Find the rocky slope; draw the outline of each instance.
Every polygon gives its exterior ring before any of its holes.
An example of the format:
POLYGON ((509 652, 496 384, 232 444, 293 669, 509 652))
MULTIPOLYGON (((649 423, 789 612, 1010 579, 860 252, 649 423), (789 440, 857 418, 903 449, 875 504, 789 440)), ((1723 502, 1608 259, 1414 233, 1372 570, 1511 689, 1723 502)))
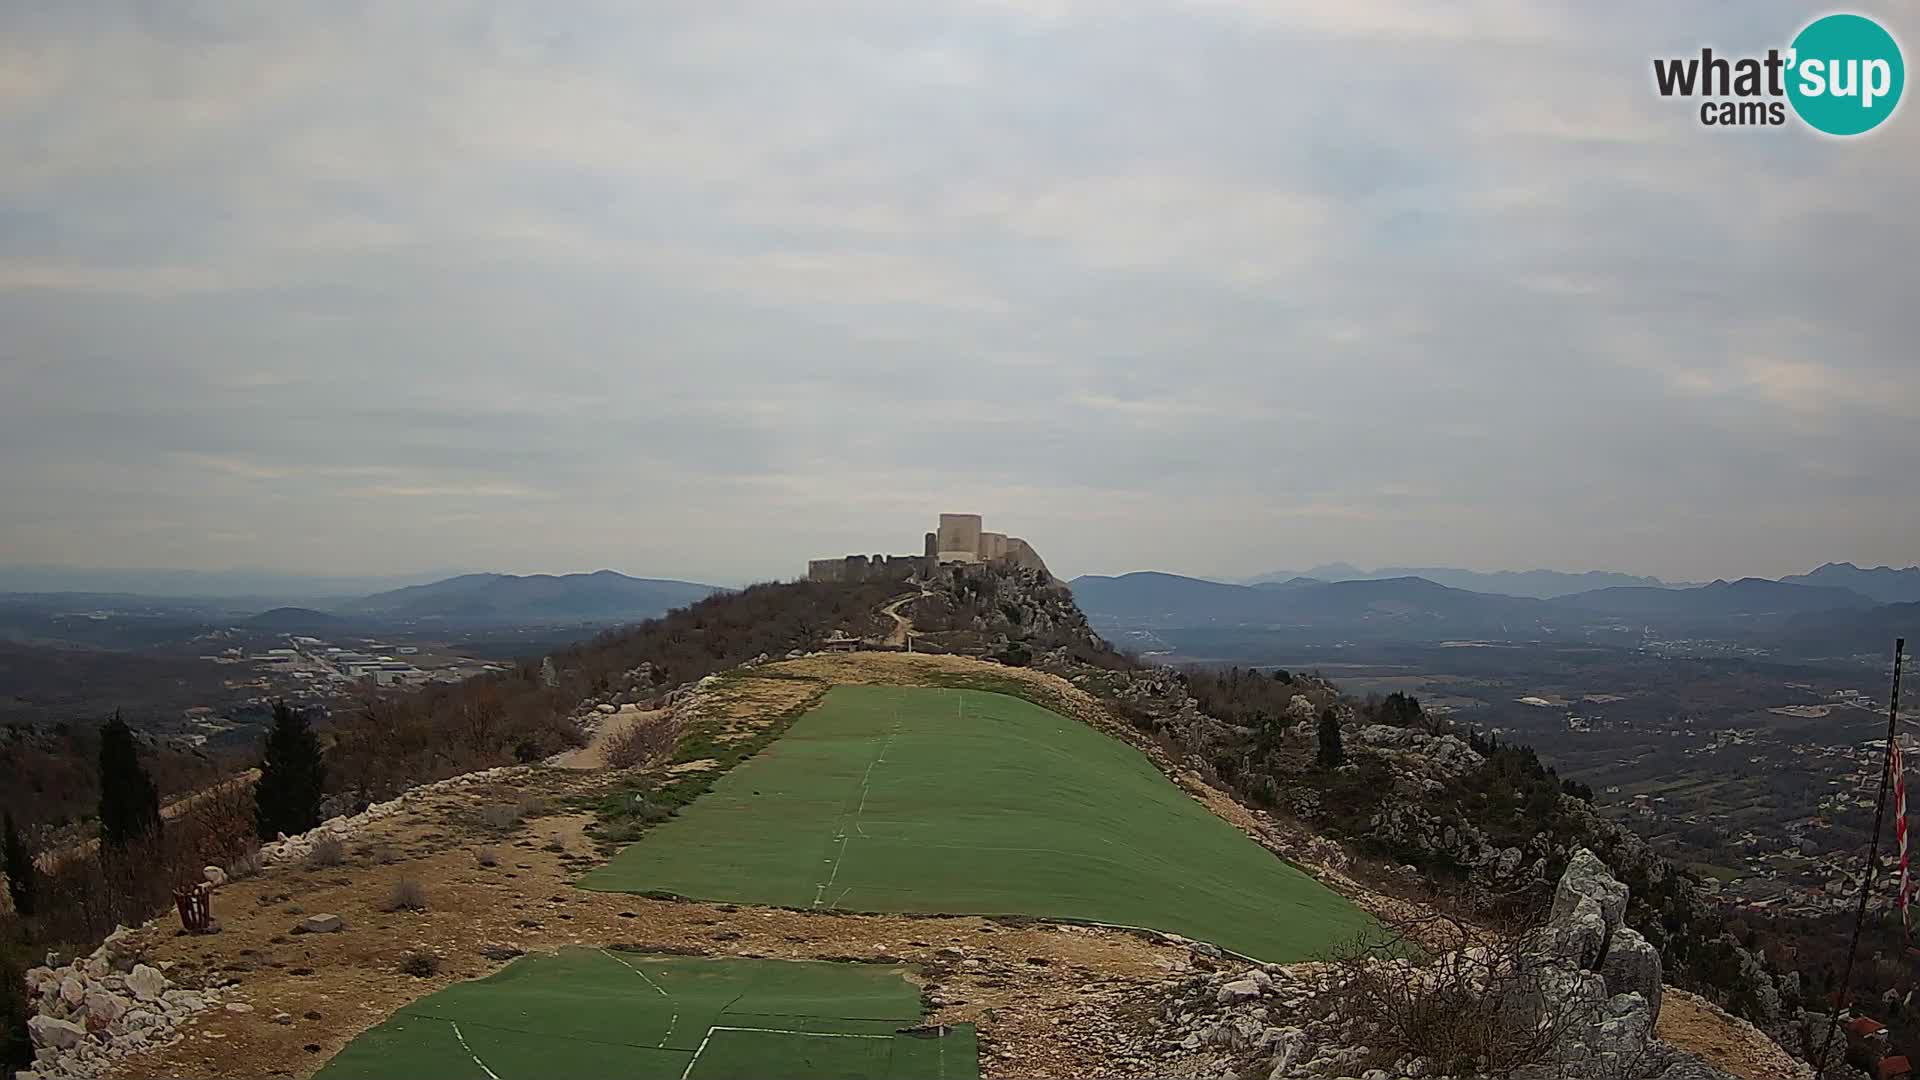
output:
POLYGON ((1163 995, 1150 1041, 1169 1075, 1292 1078, 1478 1077, 1697 1080, 1730 1080, 1732 1076, 1656 1035, 1663 996, 1661 962, 1652 946, 1623 922, 1629 892, 1591 852, 1581 849, 1557 884, 1549 922, 1516 943, 1473 946, 1418 962, 1357 957, 1342 963, 1244 968, 1229 964, 1179 980, 1163 995))

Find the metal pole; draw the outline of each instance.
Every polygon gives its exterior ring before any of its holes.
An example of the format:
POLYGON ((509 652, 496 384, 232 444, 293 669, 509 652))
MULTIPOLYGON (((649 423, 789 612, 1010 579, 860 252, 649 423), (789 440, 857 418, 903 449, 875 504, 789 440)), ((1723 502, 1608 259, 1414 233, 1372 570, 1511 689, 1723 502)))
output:
POLYGON ((1897 734, 1897 721, 1904 638, 1898 638, 1895 642, 1892 685, 1888 715, 1888 733, 1873 828, 1862 886, 1842 982, 1822 1048, 1818 1068, 1823 1074, 1830 1062, 1830 1052, 1841 1014, 1850 1004, 1851 979, 1877 862, 1878 842, 1883 823, 1886 795, 1890 785, 1893 741, 1897 734))

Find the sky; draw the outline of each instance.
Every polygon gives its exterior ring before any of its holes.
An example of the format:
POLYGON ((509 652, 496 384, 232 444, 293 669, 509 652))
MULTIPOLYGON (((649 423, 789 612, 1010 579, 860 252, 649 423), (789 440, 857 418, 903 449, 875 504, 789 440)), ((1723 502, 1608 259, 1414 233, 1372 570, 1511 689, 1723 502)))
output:
MULTIPOLYGON (((1836 141, 1799 126, 1716 130, 1653 90, 1651 58, 1781 47, 1820 9, 1788 4, 1191 0, 577 2, 448 0, 119 4, 78 1, 0 5, 0 564, 397 574, 431 567, 525 572, 611 569, 727 584, 800 574, 808 557, 917 549, 938 511, 981 512, 990 528, 1027 538, 1061 575, 1152 569, 1226 577, 1325 563, 1622 570, 1690 581, 1919 560, 1920 118, 1912 101, 1872 135, 1836 141)), ((1915 58, 1920 20, 1864 6, 1915 58)))

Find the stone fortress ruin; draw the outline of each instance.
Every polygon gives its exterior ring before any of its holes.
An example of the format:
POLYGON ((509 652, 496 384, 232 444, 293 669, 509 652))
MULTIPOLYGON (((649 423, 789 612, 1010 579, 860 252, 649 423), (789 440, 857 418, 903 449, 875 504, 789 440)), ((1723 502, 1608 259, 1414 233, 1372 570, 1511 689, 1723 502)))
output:
POLYGON ((849 555, 839 558, 809 560, 807 580, 818 582, 881 580, 907 580, 914 577, 929 578, 944 565, 995 564, 1016 566, 1048 573, 1045 563, 1027 541, 1001 533, 983 532, 981 515, 941 513, 937 530, 924 534, 923 552, 918 555, 849 555))

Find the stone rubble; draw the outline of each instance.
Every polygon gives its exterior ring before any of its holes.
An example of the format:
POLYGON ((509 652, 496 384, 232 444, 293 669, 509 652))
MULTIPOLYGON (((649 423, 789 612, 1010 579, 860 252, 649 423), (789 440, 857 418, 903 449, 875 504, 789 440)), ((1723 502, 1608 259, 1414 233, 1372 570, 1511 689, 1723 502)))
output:
POLYGON ((51 1080, 55 1078, 89 1078, 108 1074, 124 1056, 176 1041, 179 1029, 194 1015, 221 1003, 216 992, 176 986, 162 971, 144 963, 136 934, 121 926, 90 955, 59 966, 51 953, 47 965, 27 970, 24 980, 32 1013, 27 1024, 36 1050, 32 1068, 14 1073, 15 1080, 51 1080))

